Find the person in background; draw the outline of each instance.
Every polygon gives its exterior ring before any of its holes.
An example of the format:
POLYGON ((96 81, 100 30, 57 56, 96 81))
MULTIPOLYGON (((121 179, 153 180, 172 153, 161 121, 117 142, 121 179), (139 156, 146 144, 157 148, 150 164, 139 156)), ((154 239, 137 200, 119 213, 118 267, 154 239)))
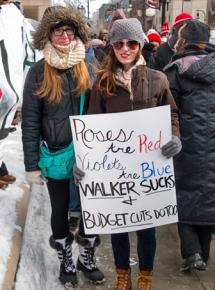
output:
POLYGON ((98 63, 101 63, 104 59, 106 55, 104 51, 103 50, 103 45, 104 47, 103 41, 97 38, 94 38, 90 40, 87 45, 87 49, 86 53, 90 55, 91 56, 95 57, 97 59, 98 63))
POLYGON ((102 29, 104 30, 101 30, 99 34, 99 38, 103 43, 104 47, 107 43, 107 39, 108 31, 106 29, 102 29))
POLYGON ((9 184, 14 183, 16 181, 16 177, 10 174, 9 173, 5 163, 3 161, 0 167, 0 189, 1 187, 1 182, 9 184))
POLYGON ((175 29, 179 27, 193 18, 190 14, 183 12, 176 16, 175 21, 168 37, 167 41, 161 44, 158 48, 155 54, 154 59, 154 69, 162 71, 165 66, 170 62, 171 62, 171 59, 175 52, 174 49, 175 40, 174 33, 175 29))
POLYGON ((113 14, 112 18, 108 26, 108 30, 106 36, 107 40, 106 44, 103 46, 103 50, 106 56, 107 55, 109 54, 110 47, 109 38, 110 29, 112 28, 113 24, 116 21, 114 20, 122 19, 126 19, 126 16, 123 10, 124 9, 116 9, 113 14))
MULTIPOLYGON (((74 115, 79 115, 80 107, 80 94, 85 91, 85 104, 84 111, 85 113, 88 105, 90 90, 95 74, 92 65, 85 60, 85 48, 84 44, 88 41, 88 30, 84 21, 76 9, 71 6, 66 7, 62 6, 53 6, 46 9, 39 25, 33 35, 33 44, 35 48, 43 52, 44 58, 32 66, 29 71, 25 82, 23 94, 22 121, 22 136, 26 177, 29 182, 35 184, 41 184, 41 171, 38 165, 40 157, 40 146, 41 140, 46 143, 50 151, 53 152, 67 147, 72 141, 72 135, 69 116, 74 115)), ((99 235, 85 235, 82 221, 80 221, 79 230, 76 239, 79 245, 80 252, 78 258, 77 265, 74 264, 71 245, 73 237, 69 232, 68 212, 69 208, 70 187, 70 179, 55 179, 47 177, 47 184, 51 205, 51 227, 60 264, 60 268, 59 279, 68 290, 78 283, 76 268, 79 270, 90 280, 95 283, 103 283, 105 278, 102 272, 97 268, 95 258, 95 249, 99 242, 99 235)))
POLYGON ((110 32, 112 28, 113 24, 116 20, 122 19, 126 19, 126 16, 123 10, 124 9, 119 8, 115 10, 113 14, 112 18, 108 26, 108 31, 110 32))
POLYGON ((170 33, 170 26, 168 21, 164 21, 162 25, 160 34, 161 38, 161 41, 162 43, 167 41, 169 33, 170 33))
POLYGON ((147 32, 146 36, 147 35, 149 42, 149 43, 153 44, 153 53, 155 53, 160 45, 161 43, 161 39, 160 35, 156 30, 152 29, 151 29, 147 32))
POLYGON ((172 63, 165 67, 165 71, 170 83, 171 90, 179 110, 180 122, 180 128, 182 144, 182 150, 174 161, 178 210, 179 220, 178 228, 181 245, 181 255, 184 260, 181 266, 182 272, 189 272, 195 269, 205 271, 210 253, 211 233, 215 225, 215 181, 214 177, 215 167, 215 140, 214 136, 215 120, 215 46, 209 43, 209 27, 205 24, 197 20, 191 19, 176 29, 175 35, 176 40, 174 48, 177 53, 173 56, 172 63))
MULTIPOLYGON (((150 108, 169 104, 171 106, 172 124, 172 140, 162 147, 162 154, 168 158, 177 154, 181 149, 181 143, 179 137, 178 117, 177 108, 173 99, 166 76, 161 72, 150 69, 146 67, 146 63, 141 53, 144 43, 142 26, 139 20, 135 18, 121 19, 114 22, 109 36, 110 42, 110 52, 105 62, 98 73, 97 79, 93 87, 89 105, 88 114, 94 114, 122 112, 147 108, 149 104, 147 103, 148 93, 148 74, 153 73, 153 84, 152 82, 153 91, 149 98, 151 102, 150 108)), ((153 269, 156 246, 155 227, 137 231, 137 252, 139 260, 139 271, 137 279, 137 290, 152 290, 152 281, 153 269)), ((125 233, 111 234, 111 240, 114 259, 116 270, 116 279, 115 290, 129 290, 132 288, 131 281, 131 271, 129 262, 130 252, 129 236, 126 231, 125 233)), ((74 176, 75 180, 79 181, 83 178, 84 172, 74 164, 74 176)))
POLYGON ((146 62, 147 67, 152 68, 154 68, 154 51, 153 53, 154 48, 154 44, 150 43, 146 41, 144 44, 142 51, 142 54, 146 62))

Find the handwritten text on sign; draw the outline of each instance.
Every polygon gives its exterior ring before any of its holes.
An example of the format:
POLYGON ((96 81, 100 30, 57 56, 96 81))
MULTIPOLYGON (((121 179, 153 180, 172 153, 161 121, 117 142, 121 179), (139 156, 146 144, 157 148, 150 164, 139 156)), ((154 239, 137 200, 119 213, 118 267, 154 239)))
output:
POLYGON ((71 117, 71 123, 77 163, 78 167, 85 172, 85 176, 79 186, 85 230, 87 234, 127 232, 177 222, 177 212, 175 188, 175 182, 172 158, 167 160, 162 154, 160 148, 171 139, 171 131, 170 106, 163 106, 155 108, 121 113, 92 115, 84 116, 75 116, 71 117))

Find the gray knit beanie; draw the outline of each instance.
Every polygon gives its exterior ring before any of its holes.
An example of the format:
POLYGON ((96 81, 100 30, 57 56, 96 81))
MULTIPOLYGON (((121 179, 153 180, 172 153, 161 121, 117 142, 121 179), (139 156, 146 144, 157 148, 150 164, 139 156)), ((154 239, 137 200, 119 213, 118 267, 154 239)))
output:
POLYGON ((123 39, 134 40, 140 43, 141 49, 143 48, 144 44, 144 34, 141 23, 140 22, 137 18, 130 18, 126 19, 123 19, 115 20, 113 24, 112 28, 109 35, 109 39, 111 44, 115 42, 123 40, 123 39))

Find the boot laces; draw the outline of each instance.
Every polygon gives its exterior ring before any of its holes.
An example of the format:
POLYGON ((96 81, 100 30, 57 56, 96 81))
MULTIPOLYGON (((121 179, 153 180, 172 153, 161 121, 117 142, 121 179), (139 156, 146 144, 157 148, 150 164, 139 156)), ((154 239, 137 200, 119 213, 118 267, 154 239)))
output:
POLYGON ((150 290, 151 288, 152 277, 151 276, 147 276, 141 273, 140 274, 139 272, 137 281, 138 285, 138 289, 150 290))
POLYGON ((63 251, 63 261, 64 267, 66 272, 71 272, 75 273, 76 271, 75 265, 74 265, 72 257, 71 247, 70 245, 66 245, 66 247, 63 251))
POLYGON ((116 288, 118 288, 122 290, 126 289, 127 283, 128 285, 128 280, 129 276, 128 273, 117 273, 117 284, 116 288))
POLYGON ((86 267, 92 270, 97 269, 95 262, 95 260, 94 255, 95 251, 93 247, 87 247, 85 248, 84 249, 84 254, 83 252, 82 256, 84 260, 84 264, 88 266, 86 267))

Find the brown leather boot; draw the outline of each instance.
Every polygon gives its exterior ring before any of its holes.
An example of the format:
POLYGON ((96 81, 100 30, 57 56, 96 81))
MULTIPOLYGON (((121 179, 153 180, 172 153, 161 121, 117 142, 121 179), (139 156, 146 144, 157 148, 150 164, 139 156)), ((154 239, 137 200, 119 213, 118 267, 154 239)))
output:
POLYGON ((131 281, 131 269, 123 269, 117 268, 116 271, 116 284, 114 290, 132 290, 131 281))
POLYGON ((0 180, 0 189, 5 189, 8 185, 9 184, 5 182, 0 180))
POLYGON ((7 182, 5 183, 10 183, 10 184, 16 181, 16 177, 15 177, 11 175, 7 174, 8 175, 0 176, 0 181, 7 182))
POLYGON ((138 274, 137 283, 137 290, 151 290, 152 288, 152 276, 153 272, 152 271, 148 271, 140 270, 138 274))

